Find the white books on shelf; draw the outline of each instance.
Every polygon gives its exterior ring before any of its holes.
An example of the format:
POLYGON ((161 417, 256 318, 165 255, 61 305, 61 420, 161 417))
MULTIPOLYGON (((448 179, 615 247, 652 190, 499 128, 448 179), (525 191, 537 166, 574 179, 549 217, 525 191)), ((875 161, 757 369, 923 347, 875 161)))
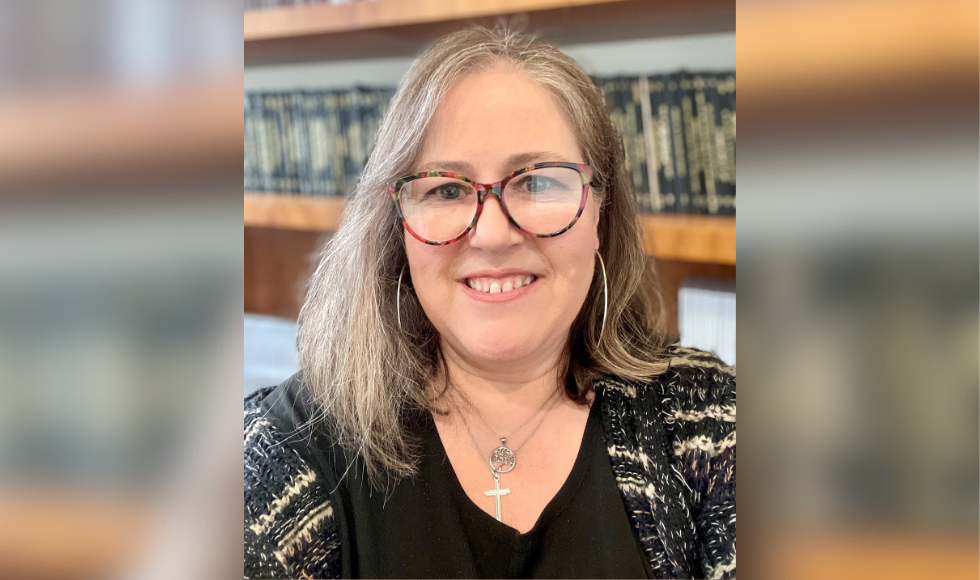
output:
POLYGON ((736 362, 736 289, 735 280, 707 278, 688 278, 678 292, 678 320, 681 345, 713 352, 726 363, 734 366, 736 362))

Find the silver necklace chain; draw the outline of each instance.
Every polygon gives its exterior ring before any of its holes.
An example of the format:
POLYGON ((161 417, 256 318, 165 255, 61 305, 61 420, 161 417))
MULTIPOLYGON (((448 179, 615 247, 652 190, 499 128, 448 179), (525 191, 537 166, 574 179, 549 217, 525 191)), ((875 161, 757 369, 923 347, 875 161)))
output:
MULTIPOLYGON (((542 404, 540 408, 518 427, 512 430, 511 433, 501 438, 506 439, 517 433, 522 429, 544 409, 552 399, 560 396, 560 391, 557 391, 542 404)), ((493 433, 497 432, 485 419, 478 409, 473 408, 471 403, 462 391, 457 388, 456 391, 466 404, 468 409, 474 412, 479 420, 493 433)))
MULTIPOLYGON (((516 463, 516 454, 533 436, 543 423, 545 419, 560 399, 560 396, 555 396, 550 399, 551 404, 528 436, 516 449, 511 450, 505 446, 506 438, 501 438, 501 446, 494 450, 496 451, 490 454, 491 461, 486 464, 496 479, 500 473, 505 473, 511 470, 516 463), (512 462, 509 469, 505 470, 499 470, 493 467, 493 462, 494 454, 499 450, 505 450, 512 458, 512 462)), ((465 418, 460 415, 462 421, 478 454, 483 458, 484 454, 480 448, 465 418)), ((532 418, 541 412, 540 410, 532 416, 532 418)), ((518 430, 524 426, 523 424, 518 430)), ((487 425, 488 429, 491 426, 487 425)))

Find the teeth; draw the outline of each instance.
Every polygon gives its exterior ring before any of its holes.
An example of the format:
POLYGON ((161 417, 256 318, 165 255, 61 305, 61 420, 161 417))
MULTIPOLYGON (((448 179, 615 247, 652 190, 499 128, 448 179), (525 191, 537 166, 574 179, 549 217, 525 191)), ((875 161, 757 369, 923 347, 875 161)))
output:
POLYGON ((526 286, 536 279, 532 274, 522 279, 515 277, 498 280, 488 278, 480 279, 467 279, 467 285, 471 288, 483 292, 492 294, 509 292, 516 289, 526 286))

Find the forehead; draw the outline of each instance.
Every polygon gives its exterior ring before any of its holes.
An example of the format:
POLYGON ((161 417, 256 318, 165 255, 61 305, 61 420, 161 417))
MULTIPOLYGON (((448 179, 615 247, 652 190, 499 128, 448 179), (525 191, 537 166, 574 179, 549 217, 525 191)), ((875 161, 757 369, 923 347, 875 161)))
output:
POLYGON ((501 66, 461 78, 447 93, 438 107, 425 136, 419 171, 445 169, 463 172, 472 178, 484 181, 498 179, 514 170, 513 159, 521 158, 521 165, 541 161, 555 161, 584 162, 571 124, 552 95, 525 73, 501 66))

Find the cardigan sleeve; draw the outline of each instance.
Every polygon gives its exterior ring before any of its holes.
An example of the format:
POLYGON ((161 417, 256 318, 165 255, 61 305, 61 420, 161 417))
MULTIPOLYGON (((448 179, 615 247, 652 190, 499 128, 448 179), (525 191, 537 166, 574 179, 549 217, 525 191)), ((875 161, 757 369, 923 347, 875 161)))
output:
POLYGON ((268 387, 245 399, 244 416, 244 578, 340 578, 340 533, 329 492, 321 477, 281 435, 263 408, 262 402, 265 397, 276 397, 276 391, 268 387))
POLYGON ((667 397, 666 420, 673 434, 672 440, 674 468, 683 480, 689 492, 689 506, 695 529, 700 539, 700 557, 702 569, 708 578, 734 578, 736 573, 736 380, 735 369, 726 365, 712 354, 698 350, 675 347, 670 365, 672 396, 667 397))

